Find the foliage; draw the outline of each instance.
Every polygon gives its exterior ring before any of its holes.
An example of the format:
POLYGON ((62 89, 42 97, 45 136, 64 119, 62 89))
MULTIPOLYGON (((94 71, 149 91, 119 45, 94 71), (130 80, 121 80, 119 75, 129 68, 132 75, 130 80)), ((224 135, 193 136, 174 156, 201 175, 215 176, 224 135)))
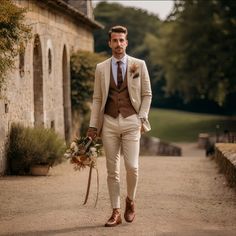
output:
POLYGON ((157 52, 158 55, 157 60, 164 68, 166 81, 166 90, 169 94, 177 92, 187 101, 194 99, 209 99, 215 101, 222 106, 232 94, 236 93, 236 73, 235 69, 236 63, 236 1, 217 0, 213 1, 195 0, 181 0, 176 2, 175 11, 171 21, 165 23, 161 30, 157 52))
POLYGON ((135 51, 141 46, 144 45, 143 40, 147 33, 151 33, 156 36, 159 34, 159 29, 161 21, 159 20, 158 16, 151 14, 144 10, 132 8, 133 7, 125 7, 120 4, 116 3, 100 2, 102 3, 97 4, 96 8, 94 9, 94 13, 96 20, 102 23, 106 27, 102 30, 95 31, 95 52, 105 52, 109 53, 110 51, 108 44, 108 31, 112 26, 117 25, 125 25, 128 29, 128 38, 130 47, 127 48, 127 52, 133 55, 136 55, 135 51))
POLYGON ((72 107, 73 110, 78 110, 81 116, 81 134, 83 137, 86 133, 88 126, 88 120, 89 116, 90 108, 89 106, 92 100, 93 89, 95 72, 96 64, 106 59, 106 55, 91 52, 83 51, 78 51, 71 56, 71 85, 72 107))
POLYGON ((94 35, 95 41, 95 52, 103 52, 110 53, 110 49, 108 46, 108 32, 111 27, 115 25, 123 25, 127 27, 128 31, 128 41, 129 45, 127 48, 127 53, 145 60, 152 78, 154 77, 156 64, 156 60, 150 60, 150 55, 153 49, 148 45, 153 45, 153 41, 155 41, 155 38, 159 36, 159 32, 161 23, 157 15, 149 14, 147 11, 130 7, 125 7, 117 3, 100 2, 95 8, 94 13, 96 20, 102 23, 106 27, 102 30, 97 30, 94 35))
POLYGON ((101 149, 102 147, 101 140, 99 139, 92 140, 91 138, 87 137, 83 137, 79 138, 75 138, 71 144, 69 149, 67 149, 64 155, 67 159, 70 159, 71 164, 74 164, 74 168, 75 170, 79 170, 83 169, 87 166, 93 165, 91 166, 95 167, 96 165, 96 160, 99 155, 101 155, 101 149))
POLYGON ((9 162, 10 168, 10 172, 14 174, 28 174, 30 166, 37 164, 48 164, 51 166, 57 164, 61 162, 66 148, 64 142, 54 131, 49 129, 39 128, 24 127, 19 124, 13 124, 11 128, 8 147, 7 150, 7 155, 9 162))
POLYGON ((179 111, 175 110, 163 109, 154 109, 154 108, 150 110, 149 118, 152 128, 148 135, 160 138, 161 140, 171 142, 196 142, 198 137, 198 133, 208 133, 214 135, 217 131, 223 134, 225 130, 236 131, 236 117, 229 118, 224 116, 204 114, 200 113, 195 113, 179 111), (220 127, 216 130, 217 125, 220 127))
POLYGON ((27 10, 20 8, 13 4, 11 0, 1 0, 0 9, 1 14, 0 15, 0 90, 1 90, 5 79, 6 73, 8 69, 12 69, 14 65, 14 58, 20 50, 20 45, 30 38, 31 34, 30 33, 30 29, 24 22, 24 15, 27 10))

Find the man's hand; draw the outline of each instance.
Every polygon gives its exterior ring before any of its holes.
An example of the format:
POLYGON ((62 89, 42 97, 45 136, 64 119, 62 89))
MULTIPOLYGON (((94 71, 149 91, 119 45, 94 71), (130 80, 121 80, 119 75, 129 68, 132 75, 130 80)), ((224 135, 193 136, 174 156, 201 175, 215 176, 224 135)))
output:
POLYGON ((93 139, 94 140, 97 136, 97 129, 93 127, 89 127, 87 132, 87 136, 93 139))
POLYGON ((145 133, 145 131, 142 123, 141 128, 141 134, 145 133))
POLYGON ((140 118, 141 122, 141 134, 145 133, 144 126, 143 128, 143 123, 144 123, 146 119, 144 118, 140 118))

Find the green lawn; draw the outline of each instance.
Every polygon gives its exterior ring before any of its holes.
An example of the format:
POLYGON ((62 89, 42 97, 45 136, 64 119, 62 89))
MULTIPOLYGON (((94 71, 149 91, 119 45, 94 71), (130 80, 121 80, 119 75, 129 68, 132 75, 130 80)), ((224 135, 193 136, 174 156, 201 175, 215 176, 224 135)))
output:
POLYGON ((230 117, 211 115, 195 113, 179 111, 175 110, 157 109, 151 109, 149 116, 150 124, 151 122, 152 130, 148 134, 148 135, 160 138, 164 141, 175 142, 190 142, 197 141, 198 134, 202 132, 207 132, 211 134, 215 134, 216 130, 216 126, 219 125, 219 131, 222 132, 227 129, 236 132, 236 117, 230 117))

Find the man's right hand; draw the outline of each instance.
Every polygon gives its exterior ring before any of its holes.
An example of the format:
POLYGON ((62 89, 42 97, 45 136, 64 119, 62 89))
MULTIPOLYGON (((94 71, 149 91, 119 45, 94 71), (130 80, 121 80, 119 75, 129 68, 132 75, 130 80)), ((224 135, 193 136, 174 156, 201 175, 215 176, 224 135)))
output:
POLYGON ((87 132, 87 136, 93 139, 94 140, 97 136, 97 129, 93 127, 89 127, 87 132))

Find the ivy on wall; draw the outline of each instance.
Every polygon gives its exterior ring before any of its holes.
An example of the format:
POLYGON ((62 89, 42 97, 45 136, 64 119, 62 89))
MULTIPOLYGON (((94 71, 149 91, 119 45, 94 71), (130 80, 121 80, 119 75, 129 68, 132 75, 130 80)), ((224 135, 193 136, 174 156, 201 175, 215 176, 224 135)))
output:
POLYGON ((26 25, 25 20, 25 15, 26 9, 15 6, 11 0, 1 0, 0 9, 1 14, 0 15, 0 95, 5 80, 7 71, 14 68, 14 59, 16 55, 20 52, 22 43, 25 43, 31 36, 31 31, 30 27, 26 25))

